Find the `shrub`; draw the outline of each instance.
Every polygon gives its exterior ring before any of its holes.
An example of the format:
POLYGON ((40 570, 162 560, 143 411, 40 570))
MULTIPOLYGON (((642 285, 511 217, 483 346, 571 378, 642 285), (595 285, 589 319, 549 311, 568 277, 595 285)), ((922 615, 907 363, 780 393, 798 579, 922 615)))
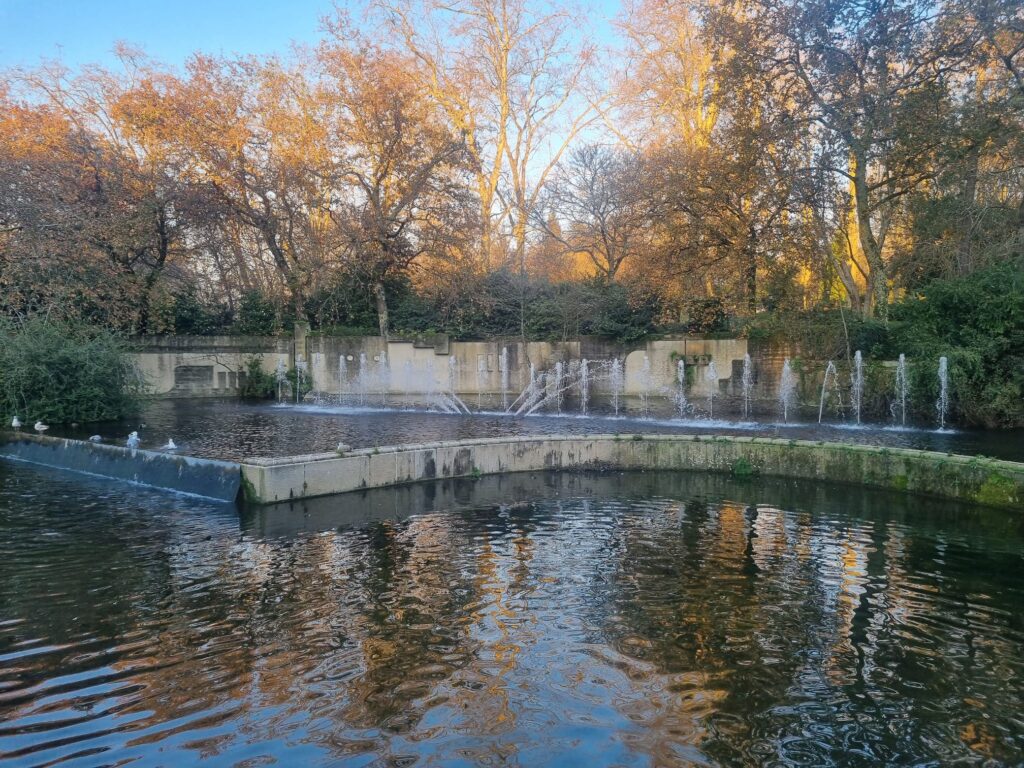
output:
POLYGON ((273 374, 265 372, 262 367, 262 356, 253 356, 246 361, 245 382, 240 389, 240 398, 249 400, 266 399, 273 398, 276 392, 276 379, 273 374))
POLYGON ((111 332, 76 323, 34 318, 19 325, 0 320, 0 333, 4 342, 0 347, 0 410, 7 425, 15 414, 27 425, 37 420, 56 424, 76 422, 82 423, 122 418, 135 410, 142 387, 141 376, 126 354, 126 347, 121 338, 111 332))
POLYGON ((274 303, 258 291, 249 291, 244 294, 238 306, 237 318, 233 330, 238 334, 259 336, 272 335, 280 329, 277 309, 274 303))

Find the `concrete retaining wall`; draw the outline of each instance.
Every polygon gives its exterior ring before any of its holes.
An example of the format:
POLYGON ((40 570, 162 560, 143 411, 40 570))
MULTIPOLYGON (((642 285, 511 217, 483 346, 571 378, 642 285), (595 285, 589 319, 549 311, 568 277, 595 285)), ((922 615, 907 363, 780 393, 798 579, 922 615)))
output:
POLYGON ((22 433, 0 433, 0 459, 20 461, 168 490, 225 501, 235 501, 238 497, 241 478, 238 465, 233 463, 124 447, 22 433))
POLYGON ((279 459, 251 460, 242 464, 243 489, 249 501, 269 503, 435 479, 554 469, 691 470, 799 478, 864 485, 934 495, 1019 510, 1024 506, 1024 464, 914 450, 762 438, 667 435, 608 435, 604 436, 554 436, 487 439, 432 443, 279 459))

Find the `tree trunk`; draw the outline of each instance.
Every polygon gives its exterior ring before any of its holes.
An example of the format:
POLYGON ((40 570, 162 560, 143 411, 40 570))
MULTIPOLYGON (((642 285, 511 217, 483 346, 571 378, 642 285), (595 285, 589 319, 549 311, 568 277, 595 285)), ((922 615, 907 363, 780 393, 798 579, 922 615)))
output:
POLYGON ((373 287, 373 291, 376 303, 376 307, 378 316, 379 330, 380 336, 387 342, 389 335, 389 316, 385 290, 382 282, 376 282, 373 287))
POLYGON ((971 232, 975 202, 978 177, 980 149, 978 145, 973 145, 968 151, 966 159, 966 167, 964 183, 960 198, 960 206, 961 228, 959 242, 957 248, 957 273, 962 276, 969 274, 972 270, 972 243, 971 232))
POLYGON ((888 277, 881 253, 881 246, 874 234, 871 222, 866 160, 860 153, 855 151, 853 155, 855 202, 859 240, 870 273, 868 281, 873 299, 868 311, 876 313, 884 320, 888 318, 888 277))

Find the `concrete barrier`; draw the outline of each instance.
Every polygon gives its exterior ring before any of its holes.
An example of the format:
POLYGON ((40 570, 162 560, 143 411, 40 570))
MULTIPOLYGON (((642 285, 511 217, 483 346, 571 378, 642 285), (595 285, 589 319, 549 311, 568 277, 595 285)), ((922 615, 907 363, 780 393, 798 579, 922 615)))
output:
POLYGON ((482 439, 431 443, 242 462, 243 493, 250 502, 264 504, 437 479, 556 469, 625 470, 690 470, 731 473, 735 476, 789 477, 845 483, 932 495, 1018 510, 1024 508, 1024 464, 1004 461, 907 449, 765 438, 674 435, 575 435, 482 439))
POLYGON ((238 498, 241 479, 239 465, 234 463, 103 444, 23 433, 7 432, 0 434, 0 459, 20 461, 101 477, 225 501, 234 501, 238 498))

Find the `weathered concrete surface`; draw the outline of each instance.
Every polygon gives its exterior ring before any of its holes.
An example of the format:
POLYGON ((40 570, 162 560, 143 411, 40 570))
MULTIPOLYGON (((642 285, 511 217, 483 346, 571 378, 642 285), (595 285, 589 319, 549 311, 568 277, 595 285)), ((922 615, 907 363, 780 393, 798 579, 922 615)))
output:
POLYGON ((145 380, 148 389, 152 394, 169 397, 223 396, 237 394, 245 379, 246 363, 253 357, 260 358, 263 371, 272 374, 279 362, 291 366, 294 345, 291 339, 282 337, 180 336, 151 336, 136 338, 132 357, 145 380))
POLYGON ((24 433, 4 432, 0 434, 0 459, 20 461, 199 496, 226 501, 237 500, 241 479, 239 465, 234 463, 117 446, 24 433))
POLYGON ((915 492, 1020 510, 1024 507, 1024 464, 915 450, 765 438, 670 435, 579 435, 482 439, 358 450, 341 454, 317 454, 301 457, 242 463, 243 489, 248 499, 256 503, 270 503, 436 479, 556 469, 690 470, 811 479, 915 492))

